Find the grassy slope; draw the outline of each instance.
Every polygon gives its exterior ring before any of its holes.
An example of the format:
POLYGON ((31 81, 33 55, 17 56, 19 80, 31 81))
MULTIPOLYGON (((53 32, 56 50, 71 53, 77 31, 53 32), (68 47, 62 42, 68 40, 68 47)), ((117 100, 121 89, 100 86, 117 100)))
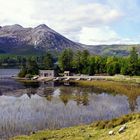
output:
POLYGON ((102 121, 89 125, 84 125, 67 128, 62 129, 58 130, 52 130, 40 131, 32 135, 28 136, 19 136, 12 139, 13 140, 94 140, 117 140, 139 140, 140 136, 140 132, 139 134, 140 128, 140 114, 132 114, 130 115, 124 116, 118 119, 115 119, 111 121, 102 121), (118 131, 122 124, 126 123, 127 128, 124 133, 119 134, 118 131), (109 137, 108 133, 111 129, 112 130, 116 133, 114 135, 110 136, 109 137))

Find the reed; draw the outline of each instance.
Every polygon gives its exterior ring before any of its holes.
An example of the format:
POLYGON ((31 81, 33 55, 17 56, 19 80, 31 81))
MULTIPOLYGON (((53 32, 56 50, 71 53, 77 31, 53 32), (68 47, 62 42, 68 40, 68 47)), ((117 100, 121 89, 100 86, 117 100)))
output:
POLYGON ((140 85, 136 84, 129 83, 128 85, 128 83, 116 82, 112 81, 100 80, 96 80, 92 81, 75 81, 75 83, 81 86, 87 86, 101 89, 105 92, 109 92, 117 94, 127 95, 128 97, 132 99, 136 99, 140 94, 140 85))

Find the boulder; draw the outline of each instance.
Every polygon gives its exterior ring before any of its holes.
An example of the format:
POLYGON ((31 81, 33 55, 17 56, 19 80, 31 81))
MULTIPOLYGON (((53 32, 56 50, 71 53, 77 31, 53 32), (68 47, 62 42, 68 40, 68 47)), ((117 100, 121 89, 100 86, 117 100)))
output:
POLYGON ((110 135, 114 135, 114 131, 113 130, 109 131, 108 135, 109 134, 110 135))
POLYGON ((126 125, 123 125, 119 130, 118 132, 121 133, 125 131, 126 127, 126 125))

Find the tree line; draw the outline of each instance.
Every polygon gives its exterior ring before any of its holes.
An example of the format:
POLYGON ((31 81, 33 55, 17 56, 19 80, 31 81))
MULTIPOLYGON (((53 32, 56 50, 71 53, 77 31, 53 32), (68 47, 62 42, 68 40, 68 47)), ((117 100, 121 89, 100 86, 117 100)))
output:
POLYGON ((21 70, 19 74, 20 77, 24 77, 28 75, 35 75, 39 74, 39 69, 46 69, 50 70, 53 69, 58 73, 62 73, 65 71, 69 71, 73 73, 77 74, 96 75, 94 74, 101 75, 113 75, 117 74, 128 75, 132 76, 135 75, 140 75, 140 59, 137 52, 136 48, 133 47, 131 51, 130 50, 130 55, 127 57, 106 56, 99 56, 90 54, 87 50, 80 51, 74 52, 70 49, 66 49, 61 52, 60 54, 56 56, 48 52, 45 55, 39 56, 11 56, 4 57, 6 56, 0 56, 0 66, 4 66, 6 64, 9 66, 16 66, 20 68, 21 68, 21 70))
POLYGON ((136 48, 133 47, 131 51, 130 50, 130 55, 127 57, 106 56, 99 56, 91 55, 87 50, 81 51, 79 51, 75 53, 73 53, 73 51, 69 49, 64 50, 60 55, 58 61, 59 66, 62 71, 68 70, 75 73, 85 74, 92 75, 99 74, 103 75, 104 74, 113 75, 117 74, 128 75, 132 76, 135 75, 140 75, 140 59, 137 52, 136 48))

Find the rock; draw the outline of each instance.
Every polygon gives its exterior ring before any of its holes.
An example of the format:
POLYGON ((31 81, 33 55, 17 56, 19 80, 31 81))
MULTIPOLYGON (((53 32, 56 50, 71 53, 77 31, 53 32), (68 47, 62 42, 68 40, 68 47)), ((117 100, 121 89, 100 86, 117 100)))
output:
POLYGON ((82 132, 86 132, 84 128, 81 128, 80 131, 82 132))
POLYGON ((31 135, 36 134, 36 133, 37 132, 33 131, 29 134, 31 135))
POLYGON ((43 138, 40 140, 47 140, 47 138, 43 138))
POLYGON ((126 127, 126 125, 123 125, 119 130, 118 132, 121 133, 125 131, 126 127))
POLYGON ((110 135, 114 135, 114 131, 113 130, 109 131, 108 135, 109 134, 110 135))
POLYGON ((89 138, 92 137, 89 133, 88 136, 89 138))

